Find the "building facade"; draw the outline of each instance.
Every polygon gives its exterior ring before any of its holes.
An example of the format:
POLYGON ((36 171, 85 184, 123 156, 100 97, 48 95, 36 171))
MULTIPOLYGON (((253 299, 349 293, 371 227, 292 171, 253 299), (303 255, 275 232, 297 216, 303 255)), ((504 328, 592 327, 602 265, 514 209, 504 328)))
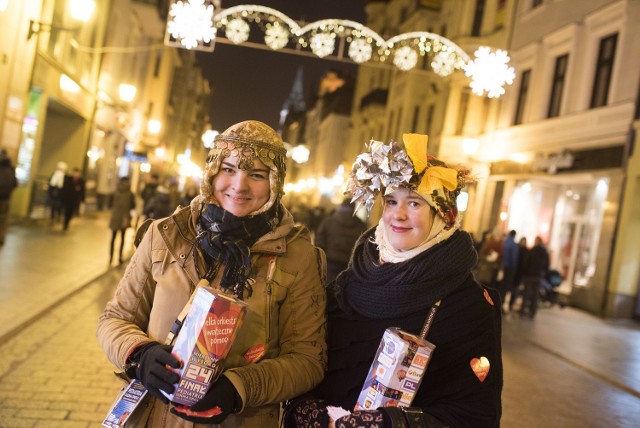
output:
POLYGON ((426 60, 415 69, 404 73, 393 68, 366 64, 360 66, 353 105, 349 160, 354 158, 368 139, 399 140, 405 131, 429 134, 429 151, 451 164, 463 163, 471 166, 480 181, 469 188, 469 201, 462 227, 478 236, 487 229, 502 235, 513 228, 531 244, 536 236, 541 236, 551 255, 552 266, 566 278, 561 288, 573 305, 604 317, 638 317, 638 290, 640 254, 629 238, 639 224, 636 139, 633 124, 637 120, 640 66, 640 35, 636 23, 640 17, 640 2, 632 0, 586 0, 578 3, 561 0, 529 0, 517 1, 492 0, 423 1, 393 0, 370 2, 367 7, 368 25, 386 38, 408 31, 430 31, 450 38, 470 55, 481 45, 508 50, 517 78, 504 96, 497 100, 471 94, 468 79, 458 72, 445 79, 434 74, 426 60))
POLYGON ((59 160, 82 170, 87 183, 87 206, 106 206, 120 176, 129 175, 136 190, 148 172, 177 176, 182 173, 178 155, 189 156, 195 151, 194 158, 204 164, 204 152, 201 136, 208 121, 209 86, 195 62, 193 53, 167 46, 163 43, 169 0, 101 0, 74 3, 79 5, 95 4, 95 10, 82 22, 74 18, 76 11, 69 0, 9 1, 7 9, 0 12, 0 26, 5 29, 7 42, 1 49, 3 61, 0 67, 0 124, 1 146, 6 148, 16 165, 20 186, 13 194, 11 206, 13 216, 24 218, 45 217, 47 181, 59 160))
POLYGON ((629 235, 623 232, 639 220, 632 215, 634 185, 633 120, 637 115, 638 89, 640 70, 640 34, 636 24, 640 18, 640 1, 585 0, 577 7, 571 1, 520 1, 514 19, 514 31, 509 50, 518 75, 513 87, 503 99, 495 130, 482 135, 478 157, 491 165, 485 209, 480 223, 487 228, 497 223, 503 230, 515 229, 529 240, 540 235, 547 244, 552 264, 565 278, 564 291, 569 293, 571 304, 597 314, 609 317, 631 317, 637 310, 639 253, 634 251, 627 255, 629 235))

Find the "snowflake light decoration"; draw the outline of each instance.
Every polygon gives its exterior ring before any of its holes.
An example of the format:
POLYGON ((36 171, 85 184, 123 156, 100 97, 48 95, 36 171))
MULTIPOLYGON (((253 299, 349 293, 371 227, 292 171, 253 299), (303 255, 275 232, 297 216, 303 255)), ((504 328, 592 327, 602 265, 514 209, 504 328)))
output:
POLYGON ((455 67, 455 60, 454 55, 447 51, 441 51, 434 55, 434 58, 431 63, 431 67, 435 73, 442 77, 450 76, 454 71, 455 67))
POLYGON ((179 1, 171 5, 169 13, 170 19, 167 26, 168 32, 186 48, 190 49, 198 47, 200 43, 209 43, 215 38, 216 30, 213 24, 213 19, 214 7, 210 4, 205 6, 205 0, 188 0, 188 2, 179 1))
POLYGON ((489 98, 496 98, 505 93, 504 84, 512 84, 515 77, 515 73, 513 67, 509 67, 508 63, 510 59, 506 51, 498 50, 494 53, 487 47, 481 47, 474 53, 475 59, 467 64, 464 69, 466 75, 472 78, 470 85, 474 94, 483 95, 486 91, 489 98))
POLYGON ((352 40, 349 46, 348 53, 349 57, 355 62, 360 64, 370 60, 373 50, 371 44, 364 38, 360 37, 352 40))
POLYGON ((228 22, 226 26, 225 33, 226 37, 235 44, 239 44, 244 42, 248 39, 250 31, 250 27, 244 20, 240 18, 236 18, 228 22))
POLYGON ((416 66, 418 59, 418 54, 415 50, 408 46, 403 46, 396 50, 394 56, 393 63, 400 69, 404 71, 410 70, 416 66))
POLYGON ((322 58, 334 52, 335 46, 335 33, 328 33, 320 32, 322 33, 317 33, 311 37, 310 43, 310 47, 313 53, 319 57, 322 58))
POLYGON ((267 24, 267 28, 265 32, 265 42, 268 46, 274 50, 280 49, 286 46, 289 40, 289 32, 283 25, 276 21, 271 24, 267 24))

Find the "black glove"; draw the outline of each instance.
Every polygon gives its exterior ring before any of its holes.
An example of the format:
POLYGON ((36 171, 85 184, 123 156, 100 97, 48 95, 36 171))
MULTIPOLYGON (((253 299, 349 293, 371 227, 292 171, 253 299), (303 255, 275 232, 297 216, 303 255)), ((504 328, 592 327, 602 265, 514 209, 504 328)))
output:
POLYGON ((383 415, 379 410, 368 410, 366 411, 355 411, 349 415, 341 417, 335 421, 335 427, 338 428, 363 427, 380 428, 385 427, 383 415))
POLYGON ((167 365, 177 369, 181 367, 181 362, 170 354, 172 347, 168 345, 162 345, 157 342, 152 342, 144 345, 134 351, 129 359, 133 364, 137 366, 135 372, 135 378, 141 381, 148 391, 167 405, 169 402, 168 398, 162 394, 161 390, 169 394, 173 393, 175 389, 174 385, 179 381, 180 375, 166 367, 167 365))
POLYGON ((325 400, 315 399, 305 399, 296 402, 290 410, 288 416, 286 416, 285 427, 307 428, 318 427, 325 427, 329 426, 329 416, 326 408, 328 404, 325 400))
POLYGON ((227 418, 229 414, 238 412, 242 407, 242 399, 228 377, 222 376, 213 384, 202 399, 190 407, 189 410, 197 412, 206 411, 218 406, 220 413, 211 417, 188 416, 175 408, 170 409, 172 413, 188 421, 201 424, 220 424, 227 418))

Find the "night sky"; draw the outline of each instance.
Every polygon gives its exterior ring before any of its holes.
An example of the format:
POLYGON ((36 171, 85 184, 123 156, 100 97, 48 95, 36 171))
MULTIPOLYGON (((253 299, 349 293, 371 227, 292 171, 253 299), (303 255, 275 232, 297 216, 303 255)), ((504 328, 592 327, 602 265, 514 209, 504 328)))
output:
MULTIPOLYGON (((325 59, 307 57, 272 51, 218 43, 212 53, 198 53, 199 62, 211 84, 212 92, 212 100, 210 120, 214 129, 221 132, 229 126, 242 120, 253 119, 260 120, 277 129, 280 109, 290 92, 298 66, 303 66, 305 98, 311 100, 321 76, 330 69, 337 69, 355 76, 357 69, 353 65, 325 59)), ((256 2, 231 0, 222 0, 222 7, 226 8, 243 4, 256 4, 276 9, 297 21, 311 22, 321 19, 347 19, 363 23, 365 19, 364 7, 367 0, 261 0, 256 2)))

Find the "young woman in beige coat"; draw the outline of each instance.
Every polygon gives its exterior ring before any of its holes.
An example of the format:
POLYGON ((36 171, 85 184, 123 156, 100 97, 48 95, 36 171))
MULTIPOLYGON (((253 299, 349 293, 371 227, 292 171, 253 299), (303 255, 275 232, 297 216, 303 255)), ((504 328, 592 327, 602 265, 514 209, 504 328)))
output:
POLYGON ((221 426, 226 427, 277 427, 280 402, 301 394, 319 383, 326 367, 324 274, 325 266, 323 253, 312 245, 307 231, 294 226, 293 218, 281 203, 285 171, 285 149, 282 141, 274 130, 261 122, 247 121, 234 125, 216 137, 215 146, 209 153, 200 195, 187 207, 167 218, 154 222, 144 236, 115 293, 99 321, 97 334, 99 341, 110 360, 131 377, 140 379, 152 396, 136 410, 127 425, 161 427, 221 426), (225 370, 203 399, 191 407, 196 412, 219 407, 221 414, 210 418, 190 417, 177 412, 160 391, 173 392, 178 377, 169 367, 177 368, 181 364, 170 353, 170 347, 163 344, 171 327, 201 278, 245 300, 248 309, 225 364, 225 370))

